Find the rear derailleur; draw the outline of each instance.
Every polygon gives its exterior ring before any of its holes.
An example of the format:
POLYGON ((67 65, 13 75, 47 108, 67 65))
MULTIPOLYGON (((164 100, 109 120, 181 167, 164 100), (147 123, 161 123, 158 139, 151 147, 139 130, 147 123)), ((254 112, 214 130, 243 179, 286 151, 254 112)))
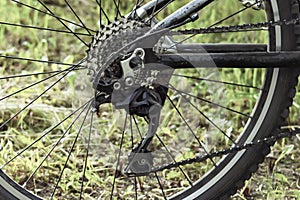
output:
MULTIPOLYGON (((134 147, 128 157, 128 163, 123 172, 129 176, 139 176, 148 174, 151 170, 153 166, 153 157, 151 152, 148 148, 157 130, 159 123, 161 109, 164 104, 168 90, 161 81, 168 82, 170 78, 170 71, 167 70, 163 72, 164 67, 158 65, 157 67, 157 62, 153 62, 153 56, 146 57, 146 52, 143 48, 138 48, 126 59, 120 60, 118 63, 120 72, 116 72, 120 76, 109 74, 109 77, 115 77, 111 79, 104 77, 98 81, 97 89, 95 94, 94 111, 98 112, 100 104, 111 103, 118 109, 124 109, 130 115, 135 115, 144 118, 148 125, 148 129, 145 135, 136 147, 134 147), (156 63, 156 64, 148 64, 150 63, 156 63)), ((116 63, 114 63, 114 70, 116 67, 116 63)))

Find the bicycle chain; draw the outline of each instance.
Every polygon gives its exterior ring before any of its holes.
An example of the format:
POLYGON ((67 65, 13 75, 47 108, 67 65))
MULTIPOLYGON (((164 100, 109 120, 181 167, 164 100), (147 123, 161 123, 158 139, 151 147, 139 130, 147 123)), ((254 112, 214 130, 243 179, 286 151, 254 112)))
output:
POLYGON ((286 19, 278 21, 258 22, 259 23, 245 24, 229 26, 222 26, 205 28, 195 29, 189 29, 173 31, 172 31, 168 34, 172 36, 179 35, 196 35, 200 34, 217 33, 235 32, 242 31, 252 31, 256 29, 264 28, 268 28, 278 26, 286 26, 300 24, 300 18, 293 18, 295 19, 288 20, 286 19))
POLYGON ((220 158, 224 156, 232 153, 236 153, 240 151, 245 150, 252 148, 256 146, 265 144, 270 145, 281 139, 285 138, 289 138, 297 135, 300 134, 300 128, 295 128, 294 130, 290 131, 282 132, 275 136, 272 136, 257 140, 252 142, 239 145, 219 151, 211 152, 213 153, 203 155, 201 156, 197 156, 193 158, 188 159, 177 162, 174 162, 170 164, 164 166, 160 166, 152 169, 149 173, 147 174, 160 172, 167 169, 175 168, 190 164, 197 162, 203 162, 207 160, 207 159, 211 159, 219 157, 220 158))

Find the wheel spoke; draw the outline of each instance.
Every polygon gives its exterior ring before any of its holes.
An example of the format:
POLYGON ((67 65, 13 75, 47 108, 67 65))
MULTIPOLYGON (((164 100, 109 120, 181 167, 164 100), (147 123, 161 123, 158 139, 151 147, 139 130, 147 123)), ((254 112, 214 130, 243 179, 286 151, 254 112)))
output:
POLYGON ((142 140, 142 134, 139 128, 136 118, 133 116, 132 116, 137 129, 140 137, 142 140))
MULTIPOLYGON (((166 145, 156 133, 155 136, 163 146, 166 151, 174 163, 178 163, 177 162, 174 155, 173 155, 169 149, 166 145)), ((191 185, 189 186, 193 186, 193 184, 189 177, 188 176, 180 166, 178 166, 178 168, 182 174, 188 182, 191 185)), ((137 122, 134 116, 133 115, 134 122, 139 134, 141 137, 142 139, 142 135, 137 122)))
POLYGON ((116 14, 115 19, 118 19, 118 17, 122 17, 122 15, 120 11, 120 0, 118 0, 118 2, 115 1, 117 0, 113 0, 114 3, 116 8, 116 14))
POLYGON ((79 21, 81 24, 89 34, 91 36, 92 36, 91 32, 89 30, 78 15, 73 8, 69 3, 67 0, 65 0, 65 2, 75 16, 79 21))
MULTIPOLYGON (((204 118, 218 130, 227 138, 234 144, 236 144, 236 142, 231 137, 227 135, 225 131, 223 130, 217 125, 206 115, 196 106, 187 98, 183 95, 180 93, 178 93, 179 95, 185 99, 185 101, 186 101, 200 113, 204 118)), ((183 116, 178 109, 179 108, 174 107, 177 111, 178 113, 185 122, 189 128, 193 133, 193 134, 197 139, 199 143, 200 141, 196 136, 195 134, 190 127, 186 121, 183 116)), ((207 154, 208 154, 208 150, 205 148, 203 148, 207 154)), ((173 103, 172 104, 173 106, 177 106, 173 103)), ((199 144, 205 145, 202 142, 199 144)))
MULTIPOLYGON (((12 93, 1 98, 0 97, 0 102, 17 94, 26 90, 42 83, 46 81, 63 73, 63 72, 67 72, 68 73, 72 71, 78 70, 80 69, 73 69, 73 67, 71 67, 65 70, 59 70, 55 72, 51 72, 52 75, 50 76, 33 83, 23 88, 12 93)), ((45 73, 37 73, 35 74, 18 75, 12 76, 7 76, 9 77, 8 78, 25 77, 31 76, 34 75, 40 75, 45 73)), ((0 80, 6 79, 7 77, 0 77, 0 80)))
MULTIPOLYGON (((46 31, 61 33, 69 34, 73 34, 73 33, 69 31, 61 30, 54 29, 41 27, 26 25, 22 24, 18 24, 5 22, 0 22, 1 25, 11 26, 18 27, 26 28, 30 29, 34 29, 46 31)), ((90 34, 81 33, 73 32, 77 35, 84 36, 90 36, 90 34)))
POLYGON ((135 200, 139 199, 138 198, 137 185, 137 177, 134 177, 134 184, 135 196, 135 200))
POLYGON ((18 111, 13 115, 6 121, 0 125, 0 129, 1 129, 12 120, 21 113, 25 110, 30 106, 42 96, 55 86, 55 85, 68 75, 71 71, 77 67, 78 66, 75 66, 71 68, 70 71, 67 72, 56 81, 53 83, 45 90, 39 95, 36 97, 25 106, 21 109, 18 111))
MULTIPOLYGON (((59 17, 47 12, 36 8, 27 4, 20 2, 17 0, 10 0, 18 4, 26 7, 39 12, 50 16, 53 17, 57 18, 61 20, 72 24, 79 27, 84 28, 83 26, 75 23, 69 20, 59 17)), ((93 30, 89 29, 91 30, 90 31, 95 32, 97 31, 93 30)), ((72 31, 71 33, 73 34, 72 31)))
MULTIPOLYGON (((133 130, 133 126, 132 121, 133 119, 131 118, 133 118, 131 114, 130 116, 130 126, 131 142, 131 146, 132 150, 134 147, 134 143, 133 130)), ((134 181, 134 185, 135 197, 136 200, 138 199, 137 186, 137 177, 133 177, 134 181)))
MULTIPOLYGON (((200 146, 204 151, 207 154, 209 154, 209 150, 208 149, 205 145, 197 136, 193 130, 184 117, 175 104, 171 98, 167 95, 167 99, 169 100, 173 107, 179 115, 181 119, 182 119, 184 123, 188 128, 189 130, 192 134, 200 146)), ((215 162, 211 159, 210 159, 213 164, 216 167, 217 166, 215 162)))
POLYGON ((147 22, 151 21, 149 22, 151 22, 154 17, 154 14, 156 10, 158 4, 158 0, 156 0, 155 5, 153 8, 152 12, 148 21, 147 22))
POLYGON ((124 126, 121 138, 119 150, 117 160, 114 176, 112 185, 110 198, 111 200, 113 199, 113 195, 116 182, 116 177, 118 173, 118 168, 120 163, 121 153, 123 146, 125 132, 127 124, 128 113, 127 115, 126 113, 125 119, 124 126))
POLYGON ((87 166, 89 152, 90 146, 91 136, 93 124, 93 121, 94 113, 92 112, 90 124, 89 130, 88 141, 88 146, 86 148, 86 152, 84 162, 83 172, 82 179, 81 187, 80 192, 80 197, 79 199, 81 200, 82 198, 84 183, 85 177, 87 166))
MULTIPOLYGON (((104 10, 102 6, 102 0, 96 0, 97 3, 100 9, 100 13, 101 19, 102 17, 101 13, 103 13, 103 15, 104 15, 106 19, 108 24, 112 23, 111 22, 107 14, 104 10)), ((101 24, 102 26, 102 23, 101 24)))
POLYGON ((210 104, 227 110, 237 114, 241 115, 250 119, 253 118, 250 115, 243 113, 227 107, 221 105, 205 99, 196 96, 183 91, 177 89, 173 86, 170 83, 169 85, 171 86, 167 87, 172 90, 177 92, 179 94, 183 96, 186 95, 199 100, 210 104))
POLYGON ((72 34, 86 46, 89 47, 89 45, 77 35, 58 17, 40 0, 37 0, 42 6, 56 18, 63 26, 71 32, 72 32, 72 34))
MULTIPOLYGON (((167 152, 168 154, 171 158, 176 165, 178 163, 175 158, 175 157, 171 152, 169 149, 158 135, 156 133, 156 137, 163 146, 167 152)), ((193 184, 191 180, 184 170, 183 170, 181 166, 178 166, 178 168, 188 182, 190 186, 193 186, 193 184)))
POLYGON ((165 200, 167 200, 163 187, 161 182, 157 174, 157 172, 155 172, 155 176, 160 187, 161 191, 162 194, 165 200))
POLYGON ((96 1, 99 6, 99 12, 100 22, 99 20, 100 29, 101 29, 103 25, 102 22, 102 9, 101 11, 102 0, 99 0, 99 3, 98 0, 96 0, 96 1))
POLYGON ((51 199, 53 198, 58 187, 59 182, 60 182, 65 169, 66 169, 67 165, 67 164, 69 161, 71 155, 77 142, 79 136, 82 130, 84 124, 89 113, 91 106, 91 102, 90 104, 86 114, 85 115, 83 120, 77 133, 76 138, 75 138, 70 150, 67 158, 65 162, 62 170, 56 184, 54 189, 51 195, 51 196, 50 200, 51 199))
MULTIPOLYGON (((41 72, 35 73, 25 74, 13 75, 4 77, 0 77, 0 80, 4 80, 18 78, 23 78, 32 76, 47 75, 57 73, 62 73, 67 71, 71 69, 69 68, 68 68, 64 70, 60 70, 45 72, 41 72)), ((86 67, 78 67, 78 68, 73 70, 73 71, 77 71, 87 69, 86 67)))
POLYGON ((78 66, 82 67, 84 66, 80 65, 84 62, 81 62, 81 64, 73 64, 64 63, 55 61, 49 61, 36 59, 26 58, 18 57, 14 56, 10 56, 2 55, 0 53, 0 58, 10 59, 17 60, 27 61, 34 62, 42 63, 55 64, 69 66, 78 66))
POLYGON ((136 0, 135 6, 134 6, 132 11, 131 12, 129 16, 133 16, 134 18, 137 17, 138 17, 137 14, 137 10, 140 5, 145 1, 143 0, 136 0))
MULTIPOLYGON (((32 87, 40 84, 56 76, 57 76, 63 72, 59 72, 57 73, 56 73, 52 75, 41 80, 27 86, 19 90, 17 90, 17 91, 7 95, 1 98, 0 97, 0 102, 13 96, 28 89, 32 87)), ((2 128, 1 126, 0 130, 2 128)))
POLYGON ((61 141, 71 129, 75 123, 86 109, 87 109, 88 105, 87 103, 82 110, 75 118, 72 122, 67 128, 61 136, 53 146, 50 151, 46 154, 38 166, 29 177, 25 182, 22 187, 25 187, 27 184, 34 176, 37 172, 42 166, 44 163, 59 144, 61 141))
POLYGON ((37 139, 29 145, 28 145, 20 151, 14 156, 1 166, 0 169, 2 169, 14 160, 19 156, 24 153, 24 152, 30 148, 35 144, 45 137, 47 135, 53 131, 54 129, 58 127, 80 110, 82 109, 91 102, 95 98, 89 98, 91 99, 82 105, 77 109, 71 113, 61 121, 58 123, 54 125, 48 130, 46 131, 45 129, 45 133, 44 133, 37 139))
POLYGON ((174 2, 174 0, 170 0, 161 8, 157 10, 155 9, 154 8, 152 14, 150 15, 151 17, 145 22, 147 23, 151 22, 155 17, 157 15, 167 7, 173 2, 174 2))
POLYGON ((217 25, 220 24, 225 21, 245 11, 262 2, 260 1, 255 1, 255 2, 247 6, 246 6, 242 9, 232 14, 231 14, 228 16, 220 20, 209 26, 209 28, 217 25))

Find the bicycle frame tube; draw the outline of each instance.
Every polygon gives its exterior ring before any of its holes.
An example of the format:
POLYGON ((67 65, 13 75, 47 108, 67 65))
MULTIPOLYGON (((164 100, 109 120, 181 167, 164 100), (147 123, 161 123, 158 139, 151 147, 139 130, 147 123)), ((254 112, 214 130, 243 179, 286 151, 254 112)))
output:
POLYGON ((165 28, 169 28, 173 26, 181 23, 190 18, 191 18, 191 16, 199 11, 203 8, 210 4, 210 3, 214 1, 215 0, 194 0, 177 10, 173 13, 155 25, 152 30, 160 29, 165 28))
POLYGON ((165 5, 170 3, 176 0, 153 0, 144 5, 143 6, 134 8, 132 12, 126 16, 129 17, 129 16, 133 18, 137 17, 144 19, 150 16, 154 13, 155 13, 164 7, 165 7, 165 5))
POLYGON ((192 68, 208 68, 212 67, 229 68, 279 68, 300 68, 300 51, 290 51, 282 52, 238 52, 216 53, 198 53, 166 54, 162 54, 158 56, 161 63, 165 65, 170 66, 175 69, 192 68))
MULTIPOLYGON (((203 8, 215 0, 194 0, 180 8, 154 26, 152 30, 165 28, 169 28, 182 22, 190 18, 196 13, 203 8)), ((141 18, 145 18, 149 17, 152 13, 154 13, 162 8, 166 5, 174 1, 175 0, 153 0, 142 6, 131 13, 136 14, 141 18)))

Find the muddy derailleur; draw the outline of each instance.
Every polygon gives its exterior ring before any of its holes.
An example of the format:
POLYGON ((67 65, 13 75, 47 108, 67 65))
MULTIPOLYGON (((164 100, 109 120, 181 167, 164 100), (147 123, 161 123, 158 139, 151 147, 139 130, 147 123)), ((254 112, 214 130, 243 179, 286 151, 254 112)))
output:
POLYGON ((153 166, 153 157, 151 152, 148 148, 158 128, 161 109, 164 104, 168 90, 160 80, 167 81, 170 79, 170 72, 162 71, 163 67, 156 64, 148 64, 151 63, 158 63, 154 62, 153 57, 147 58, 144 49, 139 48, 134 51, 130 57, 119 62, 121 72, 122 76, 105 82, 101 79, 98 83, 94 106, 95 109, 99 109, 100 104, 111 103, 118 109, 124 109, 130 115, 135 115, 144 118, 148 125, 148 130, 136 147, 134 147, 128 157, 128 163, 125 168, 124 173, 130 176, 139 176, 144 175, 150 172, 153 166))

